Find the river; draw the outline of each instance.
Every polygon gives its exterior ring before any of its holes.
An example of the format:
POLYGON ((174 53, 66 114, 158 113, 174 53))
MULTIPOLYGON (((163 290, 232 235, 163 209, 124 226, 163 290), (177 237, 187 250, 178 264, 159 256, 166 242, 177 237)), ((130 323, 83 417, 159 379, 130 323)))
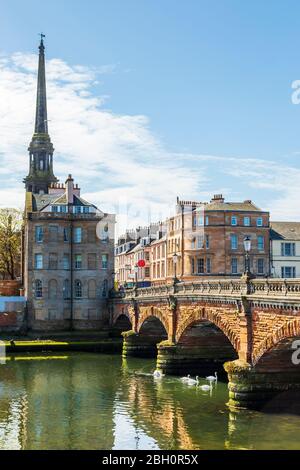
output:
POLYGON ((248 411, 232 412, 225 406, 228 398, 227 384, 219 381, 210 392, 203 392, 199 388, 186 386, 176 377, 165 377, 156 380, 150 375, 156 366, 153 360, 132 358, 125 360, 117 355, 107 355, 92 353, 61 353, 56 355, 21 354, 8 357, 6 364, 0 365, 0 449, 190 449, 300 449, 300 416, 289 414, 274 414, 248 411))

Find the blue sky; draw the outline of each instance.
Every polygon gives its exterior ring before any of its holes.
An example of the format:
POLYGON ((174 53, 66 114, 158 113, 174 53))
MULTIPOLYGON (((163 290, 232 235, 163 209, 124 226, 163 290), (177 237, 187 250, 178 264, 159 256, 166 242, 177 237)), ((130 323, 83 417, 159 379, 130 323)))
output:
MULTIPOLYGON (((112 198, 125 197, 123 208, 130 203, 137 208, 138 216, 131 208, 130 223, 148 222, 149 218, 164 217, 176 194, 183 198, 209 199, 211 193, 224 191, 226 198, 234 200, 251 198, 264 208, 272 211, 273 218, 298 220, 300 136, 300 106, 292 103, 292 82, 300 78, 300 3, 296 1, 189 0, 185 1, 157 0, 70 0, 45 2, 33 0, 2 0, 1 5, 0 49, 4 58, 19 57, 4 65, 5 72, 16 73, 21 84, 22 73, 34 79, 32 66, 26 69, 30 55, 37 53, 38 31, 46 33, 46 57, 73 69, 78 66, 88 75, 77 80, 84 89, 71 90, 71 95, 62 99, 62 108, 74 98, 79 93, 85 116, 91 125, 92 116, 86 114, 93 104, 98 110, 95 131, 107 143, 107 136, 120 136, 117 129, 125 119, 130 134, 115 148, 115 144, 105 147, 108 155, 92 156, 91 162, 95 176, 81 172, 77 176, 82 182, 83 191, 109 209, 109 189, 113 188, 112 198), (114 177, 114 170, 120 160, 124 165, 128 158, 128 183, 114 177), (130 171, 135 173, 134 163, 144 186, 149 184, 145 195, 141 186, 130 178, 130 171), (154 207, 150 215, 143 208, 152 197, 154 207), (114 121, 112 133, 111 125, 101 123, 104 116, 114 121), (107 158, 115 162, 105 169, 107 158), (86 106, 82 101, 86 92, 86 106)), ((68 144, 63 137, 63 115, 58 119, 59 97, 70 89, 67 78, 56 68, 49 80, 49 99, 53 101, 49 128, 56 150, 56 162, 62 177, 68 166, 76 165, 73 150, 67 151, 68 144)), ((0 150, 4 162, 9 161, 9 152, 19 152, 23 145, 26 164, 26 148, 31 136, 30 126, 23 128, 19 119, 18 124, 24 131, 19 140, 13 139, 0 150), (25 131, 30 132, 23 144, 25 131)), ((0 113, 1 135, 12 125, 12 95, 19 96, 21 89, 9 91, 2 79, 2 96, 10 96, 10 107, 0 113)), ((87 165, 91 146, 102 146, 100 141, 90 141, 82 151, 87 165)), ((6 192, 2 196, 3 201, 14 182, 5 178, 2 182, 6 192)), ((17 106, 24 106, 31 92, 30 86, 20 102, 17 106)), ((65 134, 72 140, 72 128, 65 134)), ((22 191, 22 185, 16 182, 16 189, 22 191)), ((20 114, 30 124, 21 109, 20 114)), ((65 122, 72 118, 68 112, 65 122)), ((78 126, 87 124, 78 121, 78 126)))

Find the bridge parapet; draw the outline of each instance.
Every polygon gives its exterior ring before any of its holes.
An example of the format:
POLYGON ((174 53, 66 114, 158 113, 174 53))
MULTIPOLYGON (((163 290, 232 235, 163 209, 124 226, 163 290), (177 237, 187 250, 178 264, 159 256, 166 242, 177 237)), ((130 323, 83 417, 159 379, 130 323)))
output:
POLYGON ((125 299, 138 298, 149 298, 162 297, 171 295, 182 296, 192 295, 200 296, 217 296, 234 298, 239 299, 243 296, 247 296, 248 299, 263 300, 277 299, 284 300, 289 299, 300 304, 300 279, 256 279, 248 281, 241 279, 229 279, 221 280, 213 279, 211 280, 202 280, 198 282, 181 282, 174 284, 170 284, 140 288, 127 289, 124 293, 117 296, 125 299))

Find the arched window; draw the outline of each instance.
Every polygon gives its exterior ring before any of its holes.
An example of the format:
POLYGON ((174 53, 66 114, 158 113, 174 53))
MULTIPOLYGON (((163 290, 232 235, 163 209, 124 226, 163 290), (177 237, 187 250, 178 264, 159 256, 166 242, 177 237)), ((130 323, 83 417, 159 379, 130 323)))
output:
POLYGON ((53 279, 49 281, 48 288, 49 298, 52 299, 56 299, 57 297, 57 281, 54 279, 53 279))
POLYGON ((94 279, 90 279, 88 283, 88 297, 91 299, 95 299, 96 297, 96 281, 94 279))
POLYGON ((35 297, 38 298, 42 298, 43 296, 43 290, 42 281, 38 279, 39 280, 35 280, 35 297))
POLYGON ((102 297, 107 297, 108 291, 108 283, 107 279, 105 279, 102 284, 102 297))
POLYGON ((81 298, 82 296, 82 284, 80 280, 75 280, 75 297, 77 298, 81 298))
POLYGON ((65 300, 70 298, 70 281, 67 279, 64 280, 63 289, 63 297, 65 300))

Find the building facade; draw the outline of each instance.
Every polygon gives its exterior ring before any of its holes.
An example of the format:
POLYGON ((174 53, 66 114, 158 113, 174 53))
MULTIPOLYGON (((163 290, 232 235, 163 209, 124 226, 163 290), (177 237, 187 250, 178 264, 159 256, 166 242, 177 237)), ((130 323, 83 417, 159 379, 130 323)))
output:
MULTIPOLYGON (((190 280, 200 276, 214 277, 225 276, 240 276, 245 270, 245 256, 244 241, 245 237, 249 237, 251 241, 250 262, 250 270, 256 277, 269 275, 269 234, 270 230, 269 223, 269 213, 261 210, 250 200, 239 202, 226 202, 221 195, 215 195, 209 203, 176 202, 181 209, 177 211, 180 215, 177 225, 177 247, 179 256, 177 272, 183 280, 190 280)), ((171 242, 170 251, 174 249, 171 242)), ((171 251, 168 257, 171 261, 171 251)))
POLYGON ((39 62, 35 130, 29 149, 29 174, 24 180, 26 189, 25 218, 23 233, 23 282, 28 305, 28 327, 34 330, 104 329, 108 324, 107 296, 113 285, 114 257, 114 235, 115 215, 105 213, 81 197, 80 189, 71 176, 67 178, 65 184, 58 183, 53 170, 53 147, 48 133, 46 91, 44 46, 42 38, 39 49, 39 62))
MULTIPOLYGON (((250 261, 250 270, 257 277, 264 277, 270 275, 270 236, 269 213, 258 208, 252 201, 248 200, 241 202, 226 202, 221 195, 215 195, 209 203, 204 203, 193 201, 177 201, 174 214, 162 225, 166 228, 148 241, 147 249, 141 249, 141 239, 128 241, 123 240, 116 248, 116 265, 128 273, 130 279, 134 278, 134 269, 139 259, 144 259, 146 267, 150 261, 150 269, 147 273, 147 279, 151 284, 170 283, 176 278, 183 281, 192 281, 200 277, 240 277, 245 271, 245 255, 244 240, 247 236, 251 240, 250 261)), ((120 274, 119 278, 121 283, 125 278, 120 274)))
POLYGON ((271 230, 270 234, 271 242, 271 273, 273 277, 280 278, 300 278, 300 222, 271 222, 271 230))
POLYGON ((139 227, 135 229, 129 230, 123 235, 119 237, 115 249, 115 276, 117 287, 127 286, 129 287, 137 283, 141 286, 148 286, 151 282, 151 265, 150 248, 153 241, 159 238, 162 234, 164 229, 161 223, 155 223, 145 227, 139 227), (144 260, 144 266, 139 266, 138 263, 140 260, 144 260))

